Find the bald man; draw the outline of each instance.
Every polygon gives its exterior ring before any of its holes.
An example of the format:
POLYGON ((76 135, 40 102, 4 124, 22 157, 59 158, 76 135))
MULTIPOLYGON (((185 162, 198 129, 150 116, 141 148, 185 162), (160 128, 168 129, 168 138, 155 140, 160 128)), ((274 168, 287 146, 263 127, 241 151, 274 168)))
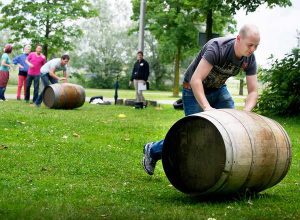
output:
MULTIPOLYGON (((221 37, 212 39, 206 43, 184 74, 184 78, 182 96, 183 104, 185 115, 193 114, 214 109, 230 108, 234 108, 234 102, 227 88, 225 83, 228 78, 237 75, 242 69, 246 74, 246 78, 248 93, 244 108, 245 111, 251 111, 256 104, 258 96, 257 87, 257 66, 254 53, 258 46, 260 41, 260 36, 258 28, 254 25, 248 24, 241 28, 236 38, 221 37)), ((142 162, 143 167, 147 174, 153 175, 155 167, 157 161, 161 159, 162 154, 163 140, 161 141, 147 143, 144 147, 144 156, 142 162)))

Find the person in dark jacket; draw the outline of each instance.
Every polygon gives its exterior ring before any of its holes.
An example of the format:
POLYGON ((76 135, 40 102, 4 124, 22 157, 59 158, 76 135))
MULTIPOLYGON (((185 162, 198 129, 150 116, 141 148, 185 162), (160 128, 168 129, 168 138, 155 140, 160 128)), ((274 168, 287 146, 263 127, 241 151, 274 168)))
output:
POLYGON ((143 53, 142 51, 138 51, 137 54, 137 60, 134 65, 132 72, 131 78, 129 84, 130 86, 133 82, 135 88, 136 94, 136 102, 143 102, 145 106, 147 104, 143 95, 143 90, 146 90, 146 85, 149 75, 149 66, 148 62, 144 59, 143 58, 143 53))

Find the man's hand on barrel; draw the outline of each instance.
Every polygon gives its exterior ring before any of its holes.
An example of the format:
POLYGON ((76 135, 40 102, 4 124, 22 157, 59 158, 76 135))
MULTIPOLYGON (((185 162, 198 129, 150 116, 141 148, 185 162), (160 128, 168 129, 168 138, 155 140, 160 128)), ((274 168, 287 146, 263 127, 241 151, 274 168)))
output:
POLYGON ((59 81, 62 81, 67 82, 67 78, 65 77, 59 77, 59 81))
POLYGON ((202 110, 207 111, 214 110, 216 108, 210 107, 212 106, 208 106, 206 107, 202 110))

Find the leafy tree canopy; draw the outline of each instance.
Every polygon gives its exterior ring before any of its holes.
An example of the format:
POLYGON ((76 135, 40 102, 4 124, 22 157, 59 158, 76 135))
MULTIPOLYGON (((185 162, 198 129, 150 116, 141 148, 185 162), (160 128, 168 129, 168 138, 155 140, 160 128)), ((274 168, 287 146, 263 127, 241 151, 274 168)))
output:
POLYGON ((120 88, 127 88, 132 66, 136 58, 137 38, 136 36, 128 36, 127 31, 129 24, 126 24, 127 19, 129 22, 129 16, 126 17, 128 12, 123 9, 127 7, 127 4, 121 1, 115 0, 98 0, 93 2, 93 7, 99 11, 99 15, 97 17, 90 19, 88 23, 82 22, 80 25, 85 35, 80 39, 76 40, 77 44, 76 49, 72 52, 73 62, 73 67, 77 67, 77 74, 73 74, 85 85, 94 88, 113 88, 115 82, 118 77, 120 88))
POLYGON ((77 37, 81 36, 82 32, 78 25, 74 22, 81 18, 89 18, 94 16, 97 14, 95 10, 92 10, 89 1, 85 0, 39 0, 35 1, 29 0, 12 0, 11 4, 4 5, 1 9, 0 29, 10 29, 11 31, 10 41, 16 43, 21 43, 21 41, 25 39, 31 41, 32 44, 40 43, 43 44, 45 55, 52 55, 62 50, 69 50, 73 48, 72 37, 77 36, 77 37))
MULTIPOLYGON (((223 32, 223 31, 229 23, 234 23, 232 15, 227 11, 225 3, 221 6, 215 5, 215 1, 211 1, 201 0, 197 1, 191 0, 167 0, 163 1, 157 0, 147 0, 147 10, 145 18, 146 29, 150 31, 154 35, 158 42, 160 56, 165 63, 174 62, 175 67, 173 95, 178 97, 179 89, 179 71, 182 60, 199 50, 198 39, 199 31, 203 31, 206 25, 205 21, 208 13, 206 9, 212 7, 215 9, 213 16, 216 22, 213 25, 214 31, 223 32)), ((138 20, 139 16, 139 12, 140 0, 132 0, 134 13, 132 17, 133 20, 138 20)))
POLYGON ((230 6, 231 10, 232 13, 236 13, 237 10, 242 9, 246 10, 246 12, 253 12, 261 5, 265 4, 269 7, 271 8, 277 6, 284 7, 293 5, 292 4, 290 0, 226 0, 226 3, 230 6))

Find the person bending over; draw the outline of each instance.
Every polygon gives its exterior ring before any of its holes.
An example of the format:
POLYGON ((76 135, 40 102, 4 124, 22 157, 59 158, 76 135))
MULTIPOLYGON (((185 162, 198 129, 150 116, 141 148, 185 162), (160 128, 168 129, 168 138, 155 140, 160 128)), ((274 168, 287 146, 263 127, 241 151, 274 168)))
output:
POLYGON ((59 81, 67 82, 67 65, 70 59, 69 55, 64 55, 60 58, 55 58, 49 61, 41 67, 41 79, 43 87, 43 88, 36 101, 35 102, 36 107, 40 107, 41 104, 43 100, 43 97, 45 89, 48 85, 57 83, 59 81), (65 77, 60 77, 55 73, 59 71, 63 71, 63 76, 65 77))
MULTIPOLYGON (((234 102, 230 94, 227 89, 225 82, 230 77, 237 75, 241 69, 246 73, 246 78, 248 93, 244 108, 245 111, 251 111, 256 104, 258 96, 257 87, 257 66, 254 53, 258 46, 260 41, 260 35, 257 26, 249 24, 245 24, 240 30, 238 34, 235 38, 227 37, 221 37, 212 39, 207 42, 187 69, 184 76, 182 96, 184 111, 186 116, 204 111, 208 111, 213 109, 234 108, 234 102)), ((144 145, 144 155, 142 160, 142 164, 147 174, 153 175, 156 162, 162 158, 163 140, 156 142, 151 142, 144 145)))

